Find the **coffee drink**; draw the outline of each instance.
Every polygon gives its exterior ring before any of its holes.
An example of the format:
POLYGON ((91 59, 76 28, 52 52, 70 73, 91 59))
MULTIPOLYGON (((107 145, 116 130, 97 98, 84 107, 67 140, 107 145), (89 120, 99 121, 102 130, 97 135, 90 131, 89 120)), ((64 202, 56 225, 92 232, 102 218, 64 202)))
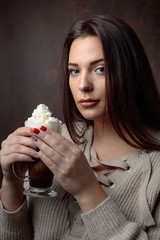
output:
POLYGON ((29 166, 30 185, 30 187, 39 188, 47 188, 52 186, 53 178, 53 174, 47 166, 39 159, 35 159, 35 161, 34 163, 30 163, 29 166))

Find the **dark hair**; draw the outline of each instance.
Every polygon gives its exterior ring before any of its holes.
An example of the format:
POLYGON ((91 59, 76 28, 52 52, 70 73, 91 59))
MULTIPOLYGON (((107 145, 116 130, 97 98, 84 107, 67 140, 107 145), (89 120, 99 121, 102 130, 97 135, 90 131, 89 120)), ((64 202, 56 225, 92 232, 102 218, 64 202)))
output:
POLYGON ((75 143, 80 143, 80 141, 85 132, 86 128, 81 131, 77 131, 76 122, 79 121, 84 121, 87 128, 92 122, 85 119, 80 113, 75 105, 69 86, 68 81, 69 77, 68 72, 68 58, 71 45, 74 40, 79 37, 98 36, 101 42, 104 55, 106 74, 106 102, 108 109, 108 113, 114 128, 121 138, 131 145, 140 148, 148 150, 156 150, 160 149, 158 143, 152 137, 146 129, 159 130, 160 128, 160 99, 159 94, 152 72, 151 68, 141 42, 131 27, 122 20, 111 15, 104 16, 98 15, 84 20, 78 20, 70 29, 64 44, 61 62, 62 80, 62 94, 64 119, 70 134, 75 143), (129 137, 126 137, 126 132, 129 137))

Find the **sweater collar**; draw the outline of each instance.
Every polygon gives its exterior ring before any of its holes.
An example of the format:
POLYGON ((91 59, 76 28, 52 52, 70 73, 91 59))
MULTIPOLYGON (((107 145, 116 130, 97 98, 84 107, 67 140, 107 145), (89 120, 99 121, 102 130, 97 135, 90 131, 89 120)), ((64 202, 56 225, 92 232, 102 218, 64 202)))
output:
POLYGON ((110 185, 111 180, 110 182, 108 175, 107 177, 108 174, 102 175, 104 174, 97 174, 94 170, 94 166, 92 162, 90 160, 91 156, 95 159, 97 163, 99 168, 102 168, 106 166, 113 167, 115 167, 115 169, 122 169, 127 171, 129 165, 127 163, 127 159, 130 157, 137 157, 137 155, 142 158, 143 165, 142 170, 142 177, 140 190, 139 199, 140 207, 142 211, 143 218, 143 222, 144 226, 148 226, 147 227, 155 225, 155 223, 150 211, 149 206, 147 200, 147 188, 151 175, 151 161, 149 152, 144 150, 138 151, 134 153, 123 156, 117 159, 114 159, 107 161, 102 162, 97 159, 96 154, 93 148, 92 149, 93 132, 93 128, 94 127, 90 126, 87 131, 85 137, 86 140, 83 146, 83 151, 87 159, 90 166, 93 170, 96 176, 98 181, 107 186, 110 185))

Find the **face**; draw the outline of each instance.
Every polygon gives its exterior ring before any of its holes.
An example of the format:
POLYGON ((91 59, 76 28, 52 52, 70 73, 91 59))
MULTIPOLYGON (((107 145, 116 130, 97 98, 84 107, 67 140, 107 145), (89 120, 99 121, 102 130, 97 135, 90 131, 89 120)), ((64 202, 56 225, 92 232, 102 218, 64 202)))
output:
POLYGON ((69 75, 69 85, 76 105, 78 109, 85 119, 92 120, 104 119, 105 106, 106 98, 105 81, 104 64, 104 60, 102 48, 101 43, 98 37, 94 36, 89 36, 83 38, 81 37, 74 40, 71 46, 69 57, 68 65, 69 75))

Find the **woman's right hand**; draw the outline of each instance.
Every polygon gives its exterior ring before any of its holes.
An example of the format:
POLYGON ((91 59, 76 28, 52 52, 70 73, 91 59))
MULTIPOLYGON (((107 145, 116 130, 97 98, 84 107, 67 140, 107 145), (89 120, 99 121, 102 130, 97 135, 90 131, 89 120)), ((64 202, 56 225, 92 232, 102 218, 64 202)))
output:
POLYGON ((0 198, 2 202, 4 208, 9 211, 14 211, 20 207, 24 200, 23 189, 23 181, 17 179, 13 172, 12 165, 15 164, 16 170, 17 172, 21 172, 25 173, 27 169, 27 163, 35 161, 31 157, 37 158, 37 155, 35 150, 34 149, 35 147, 31 138, 32 135, 30 131, 31 128, 26 127, 22 127, 20 128, 19 128, 7 137, 7 139, 2 142, 1 147, 2 147, 0 153, 0 162, 2 169, 3 177, 2 181, 2 185, 0 194, 0 198))
POLYGON ((26 167, 25 167, 27 162, 33 162, 32 156, 33 157, 37 157, 36 151, 34 149, 34 145, 30 138, 32 135, 30 131, 30 128, 26 127, 21 127, 16 130, 11 134, 7 137, 7 139, 2 142, 1 147, 2 147, 0 153, 0 161, 4 178, 8 181, 12 181, 17 180, 12 170, 12 165, 16 163, 16 169, 20 172, 24 172, 26 167))

